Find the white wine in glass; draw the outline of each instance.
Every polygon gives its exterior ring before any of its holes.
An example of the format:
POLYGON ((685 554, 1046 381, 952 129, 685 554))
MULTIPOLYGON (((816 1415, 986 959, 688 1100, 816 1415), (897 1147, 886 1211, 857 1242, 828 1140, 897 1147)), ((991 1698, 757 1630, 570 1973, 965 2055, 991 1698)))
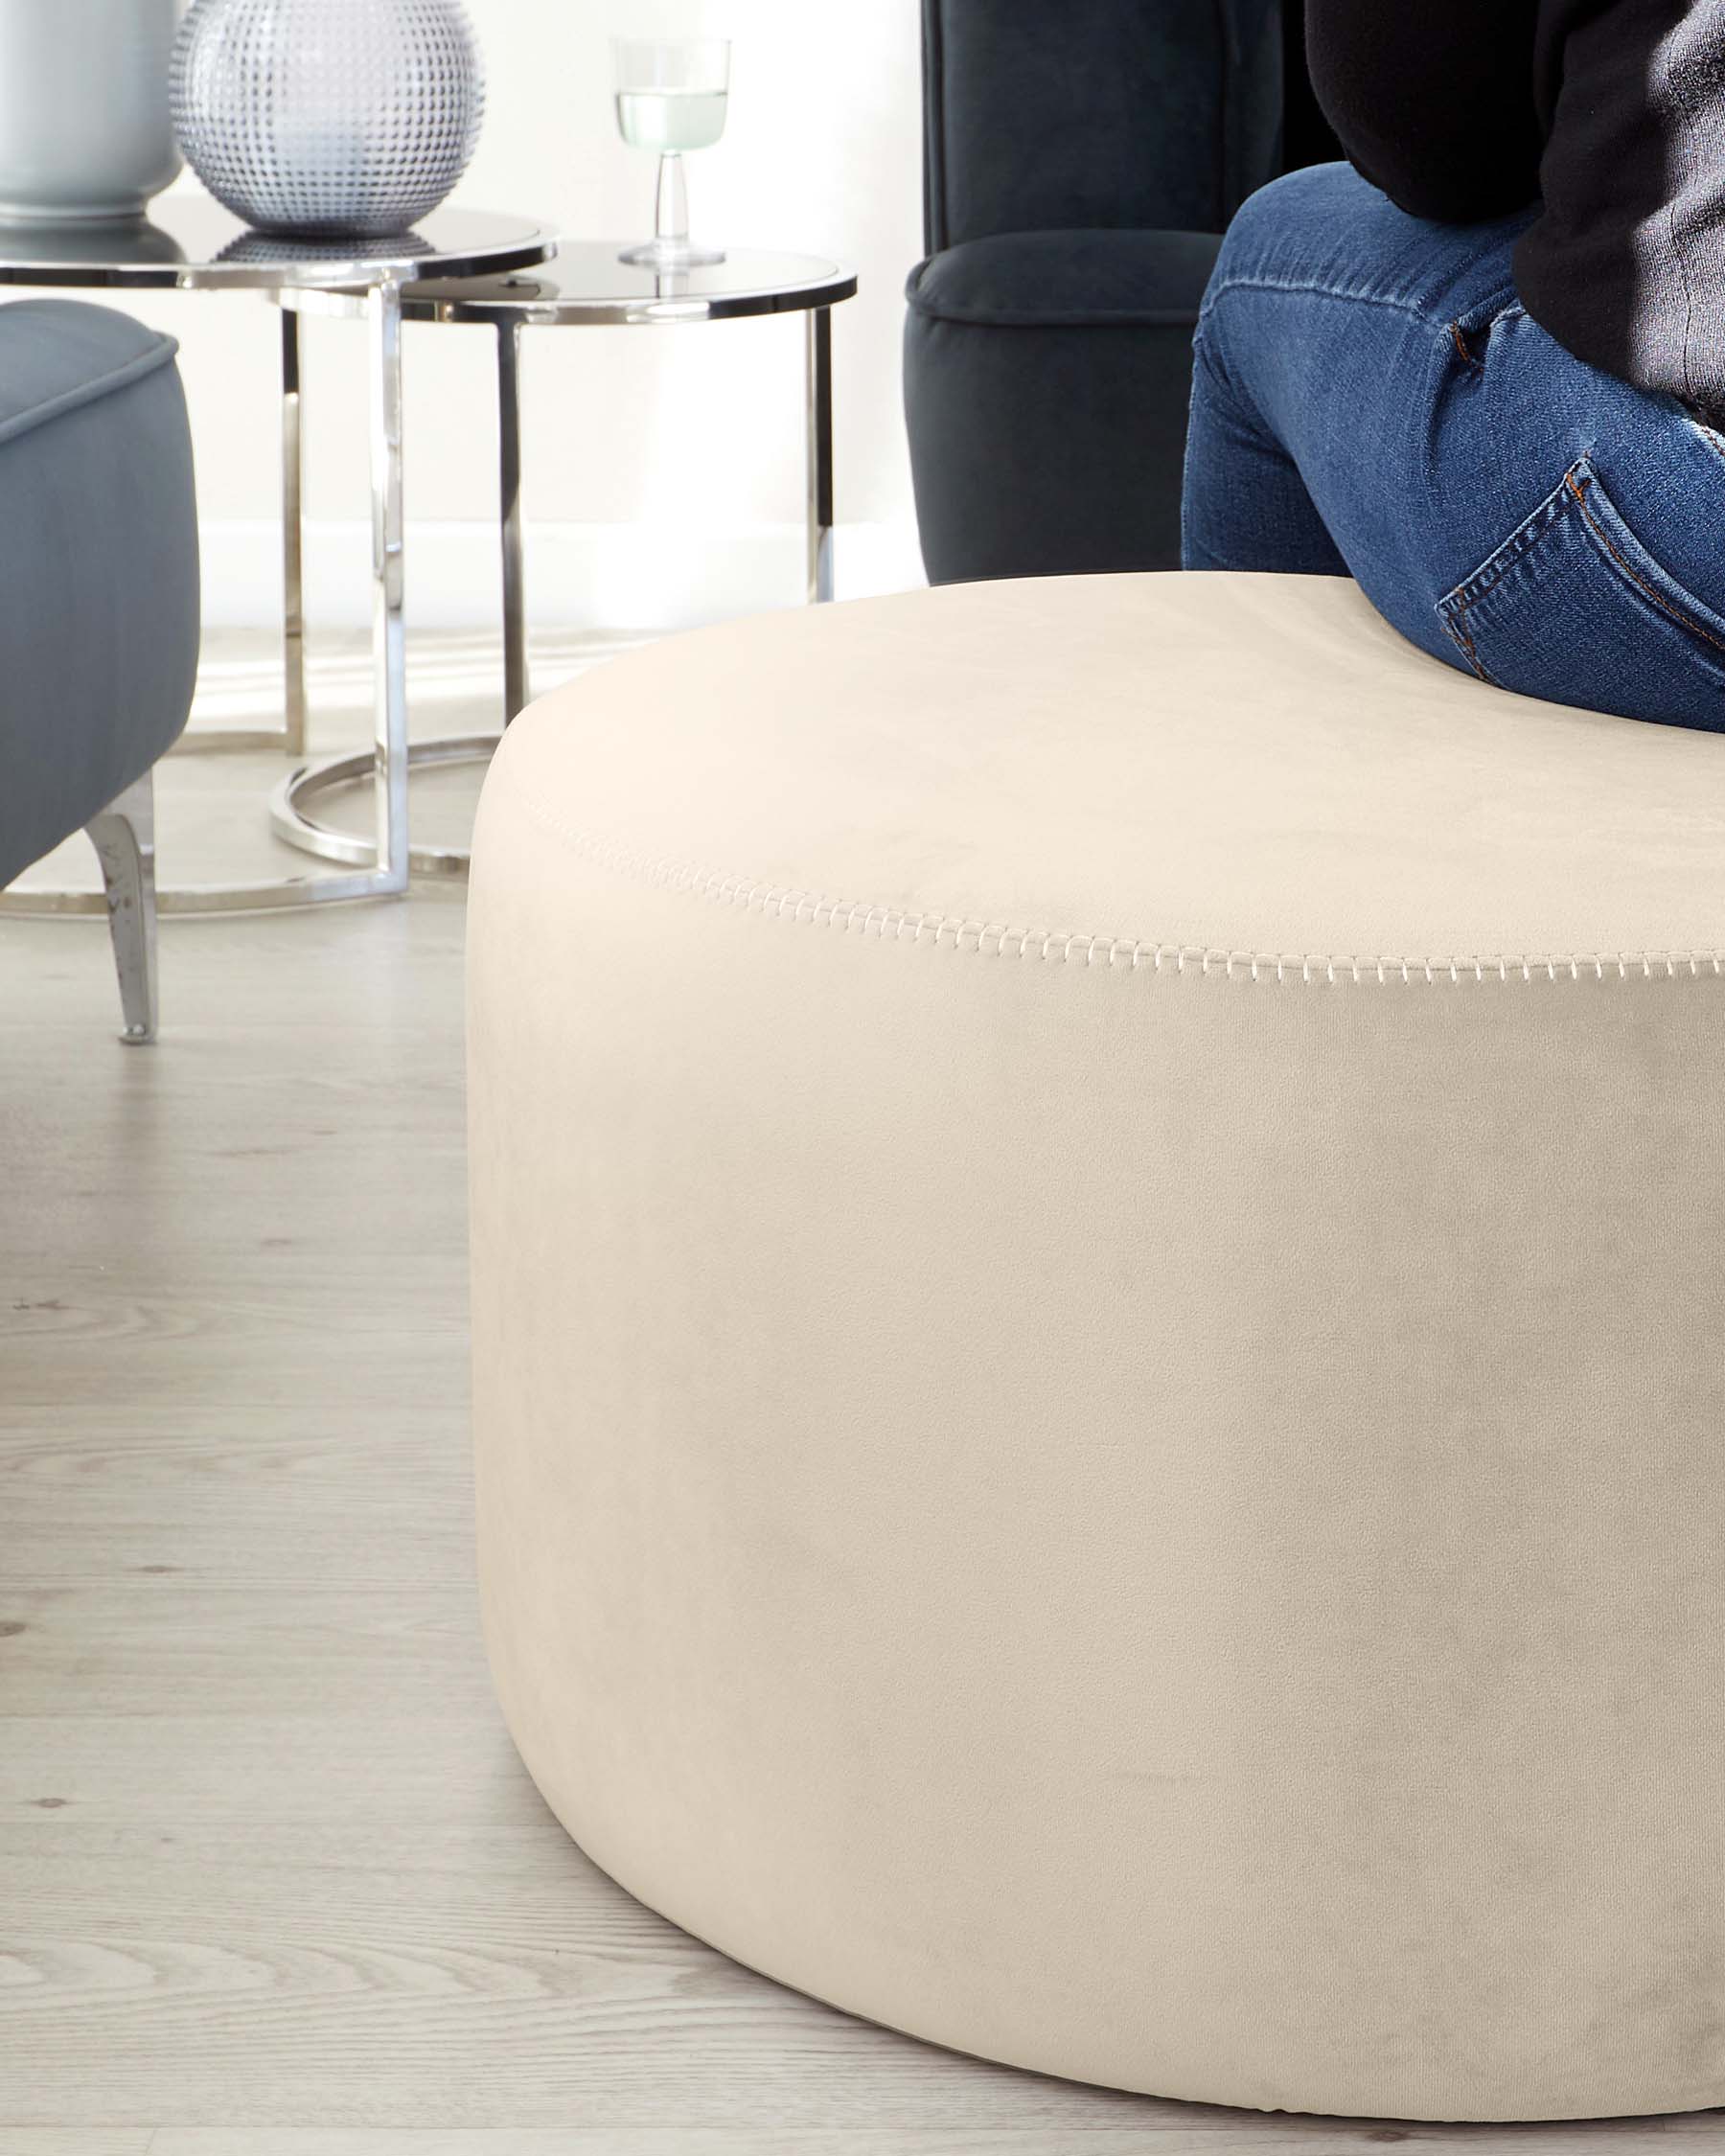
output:
POLYGON ((691 244, 682 153, 711 147, 724 133, 728 97, 729 43, 717 39, 651 40, 614 40, 615 103, 619 130, 626 143, 659 156, 656 239, 622 251, 621 260, 664 272, 723 262, 724 252, 691 244))

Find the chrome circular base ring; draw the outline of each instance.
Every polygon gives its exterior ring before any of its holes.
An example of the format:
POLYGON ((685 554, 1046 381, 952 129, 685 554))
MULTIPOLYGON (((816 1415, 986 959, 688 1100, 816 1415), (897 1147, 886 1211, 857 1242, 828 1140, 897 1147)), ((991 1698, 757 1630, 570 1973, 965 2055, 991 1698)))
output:
MULTIPOLYGON (((271 796, 269 814, 273 834, 290 845, 327 860, 361 867, 375 867, 376 847, 370 838, 325 824, 307 808, 328 791, 371 780, 377 769, 375 752, 365 751, 302 767, 284 779, 271 796)), ((409 771, 460 763, 490 762, 501 737, 493 733, 442 738, 411 744, 407 755, 409 771)), ((409 852, 409 872, 416 876, 466 878, 471 856, 467 848, 414 847, 409 852)))

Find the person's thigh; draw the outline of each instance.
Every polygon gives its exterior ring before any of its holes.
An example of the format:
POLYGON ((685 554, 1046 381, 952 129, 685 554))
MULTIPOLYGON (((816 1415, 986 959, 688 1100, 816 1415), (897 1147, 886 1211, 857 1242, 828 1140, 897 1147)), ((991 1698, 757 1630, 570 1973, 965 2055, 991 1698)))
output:
MULTIPOLYGON (((1390 622, 1435 656, 1522 693, 1689 724, 1725 724, 1725 568, 1713 537, 1725 514, 1725 446, 1669 400, 1649 397, 1575 359, 1526 317, 1514 296, 1511 253, 1527 216, 1482 226, 1441 226, 1408 218, 1345 166, 1288 174, 1244 206, 1220 255, 1198 333, 1199 377, 1231 428, 1281 452, 1344 564, 1390 622)), ((1188 558, 1214 565, 1321 566, 1321 562, 1236 562, 1250 466, 1232 456, 1233 490, 1206 508, 1198 467, 1187 505, 1188 558)), ((1267 492, 1268 530, 1285 514, 1281 497, 1267 492)))
POLYGON ((1185 443, 1181 517, 1182 567, 1190 570, 1227 570, 1345 576, 1347 566, 1318 511, 1294 458, 1226 375, 1202 339, 1194 347, 1192 384, 1185 443))
MULTIPOLYGON (((1436 464, 1438 421, 1451 370, 1463 364, 1458 341, 1514 297, 1509 254, 1524 220, 1475 228, 1436 226, 1407 218, 1345 165, 1330 165, 1290 173, 1252 196, 1231 223, 1212 276, 1196 336, 1197 368, 1222 386, 1215 400, 1237 430, 1256 429, 1287 455, 1341 560, 1387 619, 1435 655, 1461 664, 1433 608, 1435 560, 1447 560, 1443 485, 1436 464)), ((1206 498, 1202 470, 1193 467, 1186 508, 1189 557, 1233 567, 1244 563, 1251 506, 1206 498)))

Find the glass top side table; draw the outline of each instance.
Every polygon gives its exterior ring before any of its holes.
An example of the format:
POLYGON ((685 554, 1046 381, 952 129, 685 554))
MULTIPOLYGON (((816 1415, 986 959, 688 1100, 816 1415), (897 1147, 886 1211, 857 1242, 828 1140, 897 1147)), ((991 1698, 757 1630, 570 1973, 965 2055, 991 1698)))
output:
MULTIPOLYGON (((804 314, 807 356, 805 407, 809 600, 831 600, 834 508, 831 309, 857 292, 856 273, 820 257, 735 249, 721 264, 662 274, 619 260, 619 242, 562 242, 551 269, 519 274, 415 282, 402 292, 402 314, 410 323, 491 326, 496 338, 506 725, 529 700, 521 477, 520 339, 526 329, 672 326, 784 313, 804 314)), ((367 840, 316 820, 311 808, 320 793, 364 777, 368 759, 351 756, 328 760, 291 773, 275 791, 270 819, 278 837, 322 858, 351 864, 376 860, 367 840)), ((292 505, 285 542, 286 619, 296 623, 302 615, 297 531, 299 474, 297 318, 301 312, 355 312, 361 302, 352 293, 285 288, 276 295, 284 310, 284 382, 292 384, 292 415, 284 424, 284 502, 292 505)), ((476 735, 413 745, 407 761, 424 765, 490 758, 497 737, 476 735)), ((465 875, 469 856, 463 849, 410 849, 416 873, 465 875)), ((303 645, 289 634, 288 669, 303 668, 303 645)), ((303 677, 289 688, 289 709, 304 701, 303 677)))
MULTIPOLYGON (((259 235, 205 195, 171 194, 156 200, 149 218, 127 222, 0 225, 0 285, 105 289, 249 290, 278 297, 310 287, 338 289, 368 327, 374 592, 375 749, 360 761, 375 780, 376 836, 348 873, 282 878, 253 884, 170 886, 158 894, 164 912, 234 912, 401 894, 409 878, 406 701, 402 608, 404 552, 402 484, 401 325, 406 293, 422 279, 476 276, 542 264, 556 251, 553 237, 527 219, 444 207, 401 238, 326 242, 259 235)), ((194 736, 189 747, 275 745, 295 756, 305 753, 303 616, 295 598, 285 619, 287 690, 283 728, 194 736)), ((299 585, 299 352, 296 326, 283 345, 284 465, 294 490, 284 505, 285 581, 291 595, 299 585)), ((32 913, 106 910, 103 893, 29 889, 0 895, 0 910, 32 913)))

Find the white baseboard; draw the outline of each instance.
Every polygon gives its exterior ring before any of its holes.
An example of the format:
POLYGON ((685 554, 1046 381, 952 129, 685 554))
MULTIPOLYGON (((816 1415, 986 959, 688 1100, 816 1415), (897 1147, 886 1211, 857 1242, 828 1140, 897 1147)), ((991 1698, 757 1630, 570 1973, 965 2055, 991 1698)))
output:
MULTIPOLYGON (((664 631, 802 601, 805 538, 801 525, 763 524, 720 531, 636 523, 604 526, 548 523, 529 526, 525 549, 529 621, 546 627, 664 631)), ((427 523, 409 528, 405 606, 409 623, 426 629, 492 629, 501 608, 498 535, 491 524, 427 523)), ((272 520, 214 520, 202 527, 204 620, 210 627, 251 628, 278 624, 281 607, 281 532, 272 520)), ((306 608, 310 629, 361 627, 370 619, 370 529, 359 522, 307 521, 305 547, 306 608)), ((894 525, 852 524, 835 532, 836 590, 840 599, 913 587, 925 582, 913 531, 894 525)))

